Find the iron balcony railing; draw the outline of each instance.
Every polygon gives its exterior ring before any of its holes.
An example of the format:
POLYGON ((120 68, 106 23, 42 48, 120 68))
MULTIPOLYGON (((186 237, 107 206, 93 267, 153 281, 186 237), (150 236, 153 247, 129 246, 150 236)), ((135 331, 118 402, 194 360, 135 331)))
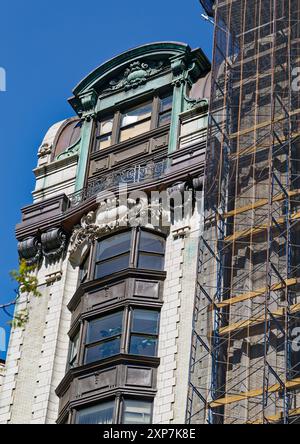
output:
POLYGON ((122 170, 118 170, 102 176, 90 182, 86 187, 79 191, 74 193, 69 196, 70 206, 72 208, 93 196, 101 192, 118 186, 121 184, 128 184, 126 185, 136 184, 148 181, 157 180, 163 176, 167 167, 167 158, 157 162, 151 161, 146 164, 139 164, 122 170))

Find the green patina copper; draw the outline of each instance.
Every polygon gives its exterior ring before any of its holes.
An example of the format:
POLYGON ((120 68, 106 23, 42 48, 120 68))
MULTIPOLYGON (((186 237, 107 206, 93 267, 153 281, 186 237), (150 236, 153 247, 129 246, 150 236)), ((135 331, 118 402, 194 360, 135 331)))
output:
POLYGON ((178 135, 179 114, 187 109, 189 105, 187 98, 187 91, 199 77, 210 70, 210 64, 203 52, 199 49, 193 50, 186 44, 174 42, 159 42, 143 45, 125 52, 109 60, 97 68, 82 80, 73 90, 74 95, 70 100, 71 105, 80 117, 84 120, 82 128, 79 152, 79 158, 76 182, 76 192, 84 186, 89 149, 93 133, 93 123, 94 117, 106 109, 126 103, 138 96, 143 96, 168 85, 173 85, 173 106, 169 142, 169 153, 176 151, 178 135))

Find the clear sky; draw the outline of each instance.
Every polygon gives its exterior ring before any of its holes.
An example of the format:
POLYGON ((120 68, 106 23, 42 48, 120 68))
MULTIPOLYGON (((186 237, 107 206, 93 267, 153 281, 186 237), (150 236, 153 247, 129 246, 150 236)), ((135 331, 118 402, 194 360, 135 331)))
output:
MULTIPOLYGON (((14 231, 15 224, 21 220, 20 208, 31 203, 31 192, 34 186, 34 177, 31 170, 36 166, 36 153, 44 135, 50 125, 74 114, 66 99, 72 95, 72 88, 92 70, 107 59, 130 48, 154 41, 170 40, 188 43, 192 47, 201 47, 211 60, 212 32, 212 25, 201 18, 202 11, 198 0, 132 0, 125 2, 121 0, 108 1, 100 0, 90 0, 86 2, 75 0, 53 0, 46 2, 35 0, 11 0, 2 2, 0 23, 0 66, 6 70, 7 82, 7 92, 0 92, 0 143, 2 156, 0 166, 0 174, 2 201, 2 215, 0 219, 0 280, 1 284, 0 304, 14 298, 14 285, 9 277, 9 271, 17 267, 17 253, 14 231)), ((0 327, 7 327, 8 318, 0 309, 0 327)), ((4 358, 5 354, 0 352, 0 357, 4 358)))

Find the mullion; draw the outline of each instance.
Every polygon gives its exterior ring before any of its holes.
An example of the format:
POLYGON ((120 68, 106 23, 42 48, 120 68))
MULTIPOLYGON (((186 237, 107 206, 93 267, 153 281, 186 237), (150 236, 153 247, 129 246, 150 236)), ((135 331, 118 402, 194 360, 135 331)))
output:
POLYGON ((130 254, 130 250, 128 250, 126 251, 113 256, 106 258, 102 260, 96 261, 95 264, 98 265, 102 263, 110 261, 119 257, 122 256, 130 254))
POLYGON ((105 338, 94 342, 88 343, 86 344, 86 348, 89 348, 95 346, 103 344, 101 343, 110 342, 108 341, 113 340, 119 338, 121 339, 122 335, 122 331, 121 333, 105 338))

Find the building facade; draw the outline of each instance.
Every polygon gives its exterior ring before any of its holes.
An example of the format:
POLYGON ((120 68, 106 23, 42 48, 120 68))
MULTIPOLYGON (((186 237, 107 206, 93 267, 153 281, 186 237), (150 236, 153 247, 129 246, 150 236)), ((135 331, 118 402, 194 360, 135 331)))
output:
POLYGON ((34 172, 36 180, 32 203, 22 209, 22 220, 16 227, 19 256, 35 266, 41 298, 23 294, 15 310, 28 310, 28 320, 24 326, 12 329, 0 395, 0 423, 41 423, 98 424, 185 423, 188 394, 190 357, 194 303, 198 266, 198 244, 202 228, 201 209, 210 80, 210 63, 200 49, 192 50, 185 43, 159 42, 132 49, 113 58, 96 69, 75 87, 70 103, 76 115, 52 126, 47 133, 38 151, 38 164, 34 172))

